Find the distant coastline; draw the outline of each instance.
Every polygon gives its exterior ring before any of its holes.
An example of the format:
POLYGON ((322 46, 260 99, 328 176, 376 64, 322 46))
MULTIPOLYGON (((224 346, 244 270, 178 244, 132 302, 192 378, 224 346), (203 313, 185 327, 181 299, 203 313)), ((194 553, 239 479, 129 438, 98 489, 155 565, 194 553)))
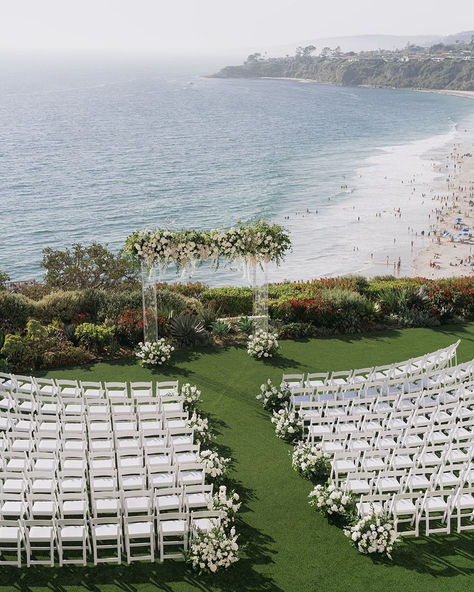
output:
MULTIPOLYGON (((474 99, 474 91, 467 90, 447 89, 433 89, 411 88, 404 88, 389 86, 361 85, 357 85, 358 88, 377 88, 393 90, 401 90, 448 95, 471 99, 474 99)), ((335 83, 328 83, 322 82, 312 79, 305 78, 285 77, 262 76, 256 78, 263 80, 281 80, 294 81, 303 83, 324 84, 328 84, 338 86, 345 86, 335 83)))

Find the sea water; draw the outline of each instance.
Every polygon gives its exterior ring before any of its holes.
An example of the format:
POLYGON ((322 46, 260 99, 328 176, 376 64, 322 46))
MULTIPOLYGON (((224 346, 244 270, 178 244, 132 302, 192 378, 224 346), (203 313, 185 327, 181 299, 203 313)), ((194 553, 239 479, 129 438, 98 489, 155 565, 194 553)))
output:
MULTIPOLYGON (((162 226, 174 228, 214 228, 261 217, 284 224, 290 231, 294 248, 280 268, 271 268, 271 279, 301 279, 357 272, 368 275, 393 272, 393 263, 401 259, 401 273, 413 273, 413 257, 428 241, 430 201, 439 167, 453 141, 472 140, 474 101, 452 96, 396 90, 340 87, 280 80, 227 80, 203 77, 216 69, 212 64, 172 65, 156 59, 22 58, 0 60, 0 267, 15 280, 40 278, 43 247, 64 248, 74 243, 103 242, 115 251, 122 249, 126 237, 132 230, 162 226)), ((192 277, 214 285, 242 282, 237 270, 221 268, 217 273, 204 266, 192 277)), ((171 272, 166 279, 177 279, 171 272)))

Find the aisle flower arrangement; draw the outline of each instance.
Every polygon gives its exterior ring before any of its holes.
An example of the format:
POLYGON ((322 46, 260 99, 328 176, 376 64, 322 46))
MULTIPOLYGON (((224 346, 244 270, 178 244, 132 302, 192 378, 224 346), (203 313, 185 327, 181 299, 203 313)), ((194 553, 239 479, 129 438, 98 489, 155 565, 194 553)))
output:
POLYGON ((193 386, 187 383, 182 385, 180 393, 183 400, 183 406, 186 411, 191 411, 196 408, 201 401, 201 391, 195 386, 193 386))
POLYGON ((293 451, 289 453, 292 455, 292 468, 296 471, 303 477, 310 480, 314 479, 321 480, 325 480, 329 477, 331 469, 330 456, 324 453, 320 444, 312 445, 306 442, 300 441, 295 444, 293 451))
POLYGON ((213 438, 213 434, 210 428, 208 419, 200 416, 195 410, 192 415, 186 421, 186 427, 193 428, 195 440, 202 445, 208 445, 213 438))
POLYGON ((225 457, 219 456, 219 454, 209 449, 199 451, 199 460, 205 467, 206 476, 207 475, 216 482, 221 481, 228 469, 231 459, 225 457))
POLYGON ((215 527, 209 532, 197 530, 192 532, 189 549, 186 555, 186 561, 191 564, 194 569, 200 572, 209 572, 214 573, 219 570, 228 568, 239 560, 239 547, 237 542, 238 536, 233 526, 228 532, 222 524, 215 527))
POLYGON ((233 524, 236 514, 241 506, 239 495, 233 490, 228 492, 226 486, 221 485, 218 491, 213 496, 208 506, 210 510, 216 510, 223 513, 222 523, 226 526, 233 524))
POLYGON ((296 412, 290 409, 288 405, 276 411, 274 411, 271 420, 275 427, 275 432, 278 437, 286 441, 291 443, 301 439, 303 432, 303 422, 296 412))
POLYGON ((144 367, 156 367, 165 364, 170 358, 174 348, 171 344, 170 345, 164 337, 155 342, 139 342, 136 352, 136 356, 139 360, 139 364, 144 367))
POLYGON ((309 504, 319 512, 328 517, 336 517, 343 520, 347 524, 354 519, 356 507, 355 499, 351 493, 343 491, 330 482, 325 485, 317 485, 310 493, 308 497, 310 498, 309 504))
POLYGON ((358 550, 361 554, 381 554, 391 558, 391 553, 399 538, 391 522, 386 514, 371 513, 361 519, 353 525, 344 531, 345 535, 350 538, 351 542, 358 550))
POLYGON ((263 408, 269 411, 273 411, 278 410, 290 402, 291 392, 282 382, 279 389, 273 385, 271 379, 268 379, 267 382, 262 384, 260 388, 260 392, 256 397, 256 399, 262 401, 263 408))
POLYGON ((247 350, 248 354, 257 359, 270 358, 276 353, 279 347, 278 341, 277 339, 278 335, 274 333, 270 333, 262 330, 259 330, 249 337, 247 344, 247 350))

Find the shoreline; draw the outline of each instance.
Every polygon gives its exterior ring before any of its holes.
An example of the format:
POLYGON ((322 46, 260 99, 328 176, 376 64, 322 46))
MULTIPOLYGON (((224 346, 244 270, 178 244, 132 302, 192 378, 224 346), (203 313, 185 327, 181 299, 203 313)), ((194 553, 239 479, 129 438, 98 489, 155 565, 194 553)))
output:
POLYGON ((323 82, 312 79, 291 77, 277 77, 264 76, 260 77, 255 77, 255 79, 262 80, 282 80, 293 81, 303 83, 311 83, 332 86, 338 86, 344 88, 363 88, 406 91, 430 93, 455 96, 463 98, 474 99, 474 91, 447 89, 425 89, 409 87, 374 86, 372 85, 345 85, 329 82, 323 82))

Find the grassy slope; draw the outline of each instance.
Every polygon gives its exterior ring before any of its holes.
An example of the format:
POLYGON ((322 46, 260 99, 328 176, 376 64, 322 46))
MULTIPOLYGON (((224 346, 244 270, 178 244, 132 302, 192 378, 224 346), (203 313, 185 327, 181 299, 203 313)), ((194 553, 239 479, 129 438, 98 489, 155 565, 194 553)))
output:
POLYGON ((211 414, 220 433, 219 442, 236 459, 232 476, 245 500, 240 522, 241 542, 248 544, 244 558, 228 573, 215 577, 198 577, 180 562, 82 568, 32 568, 28 569, 0 568, 0 591, 21 590, 102 591, 186 591, 196 590, 301 592, 321 590, 325 592, 366 591, 465 591, 474 588, 474 534, 435 537, 408 542, 395 554, 393 562, 378 562, 358 554, 339 530, 311 510, 306 501, 311 486, 292 471, 287 451, 291 448, 276 438, 268 418, 254 398, 260 384, 269 376, 278 382, 283 370, 313 371, 359 367, 397 361, 445 346, 460 338, 459 361, 474 358, 474 323, 467 326, 435 330, 415 329, 359 336, 282 343, 281 356, 268 364, 249 359, 244 349, 212 349, 199 353, 180 352, 175 356, 175 365, 159 375, 138 367, 133 361, 113 364, 97 364, 87 368, 49 372, 48 376, 96 380, 140 380, 168 376, 198 384, 203 391, 205 411, 211 414))

